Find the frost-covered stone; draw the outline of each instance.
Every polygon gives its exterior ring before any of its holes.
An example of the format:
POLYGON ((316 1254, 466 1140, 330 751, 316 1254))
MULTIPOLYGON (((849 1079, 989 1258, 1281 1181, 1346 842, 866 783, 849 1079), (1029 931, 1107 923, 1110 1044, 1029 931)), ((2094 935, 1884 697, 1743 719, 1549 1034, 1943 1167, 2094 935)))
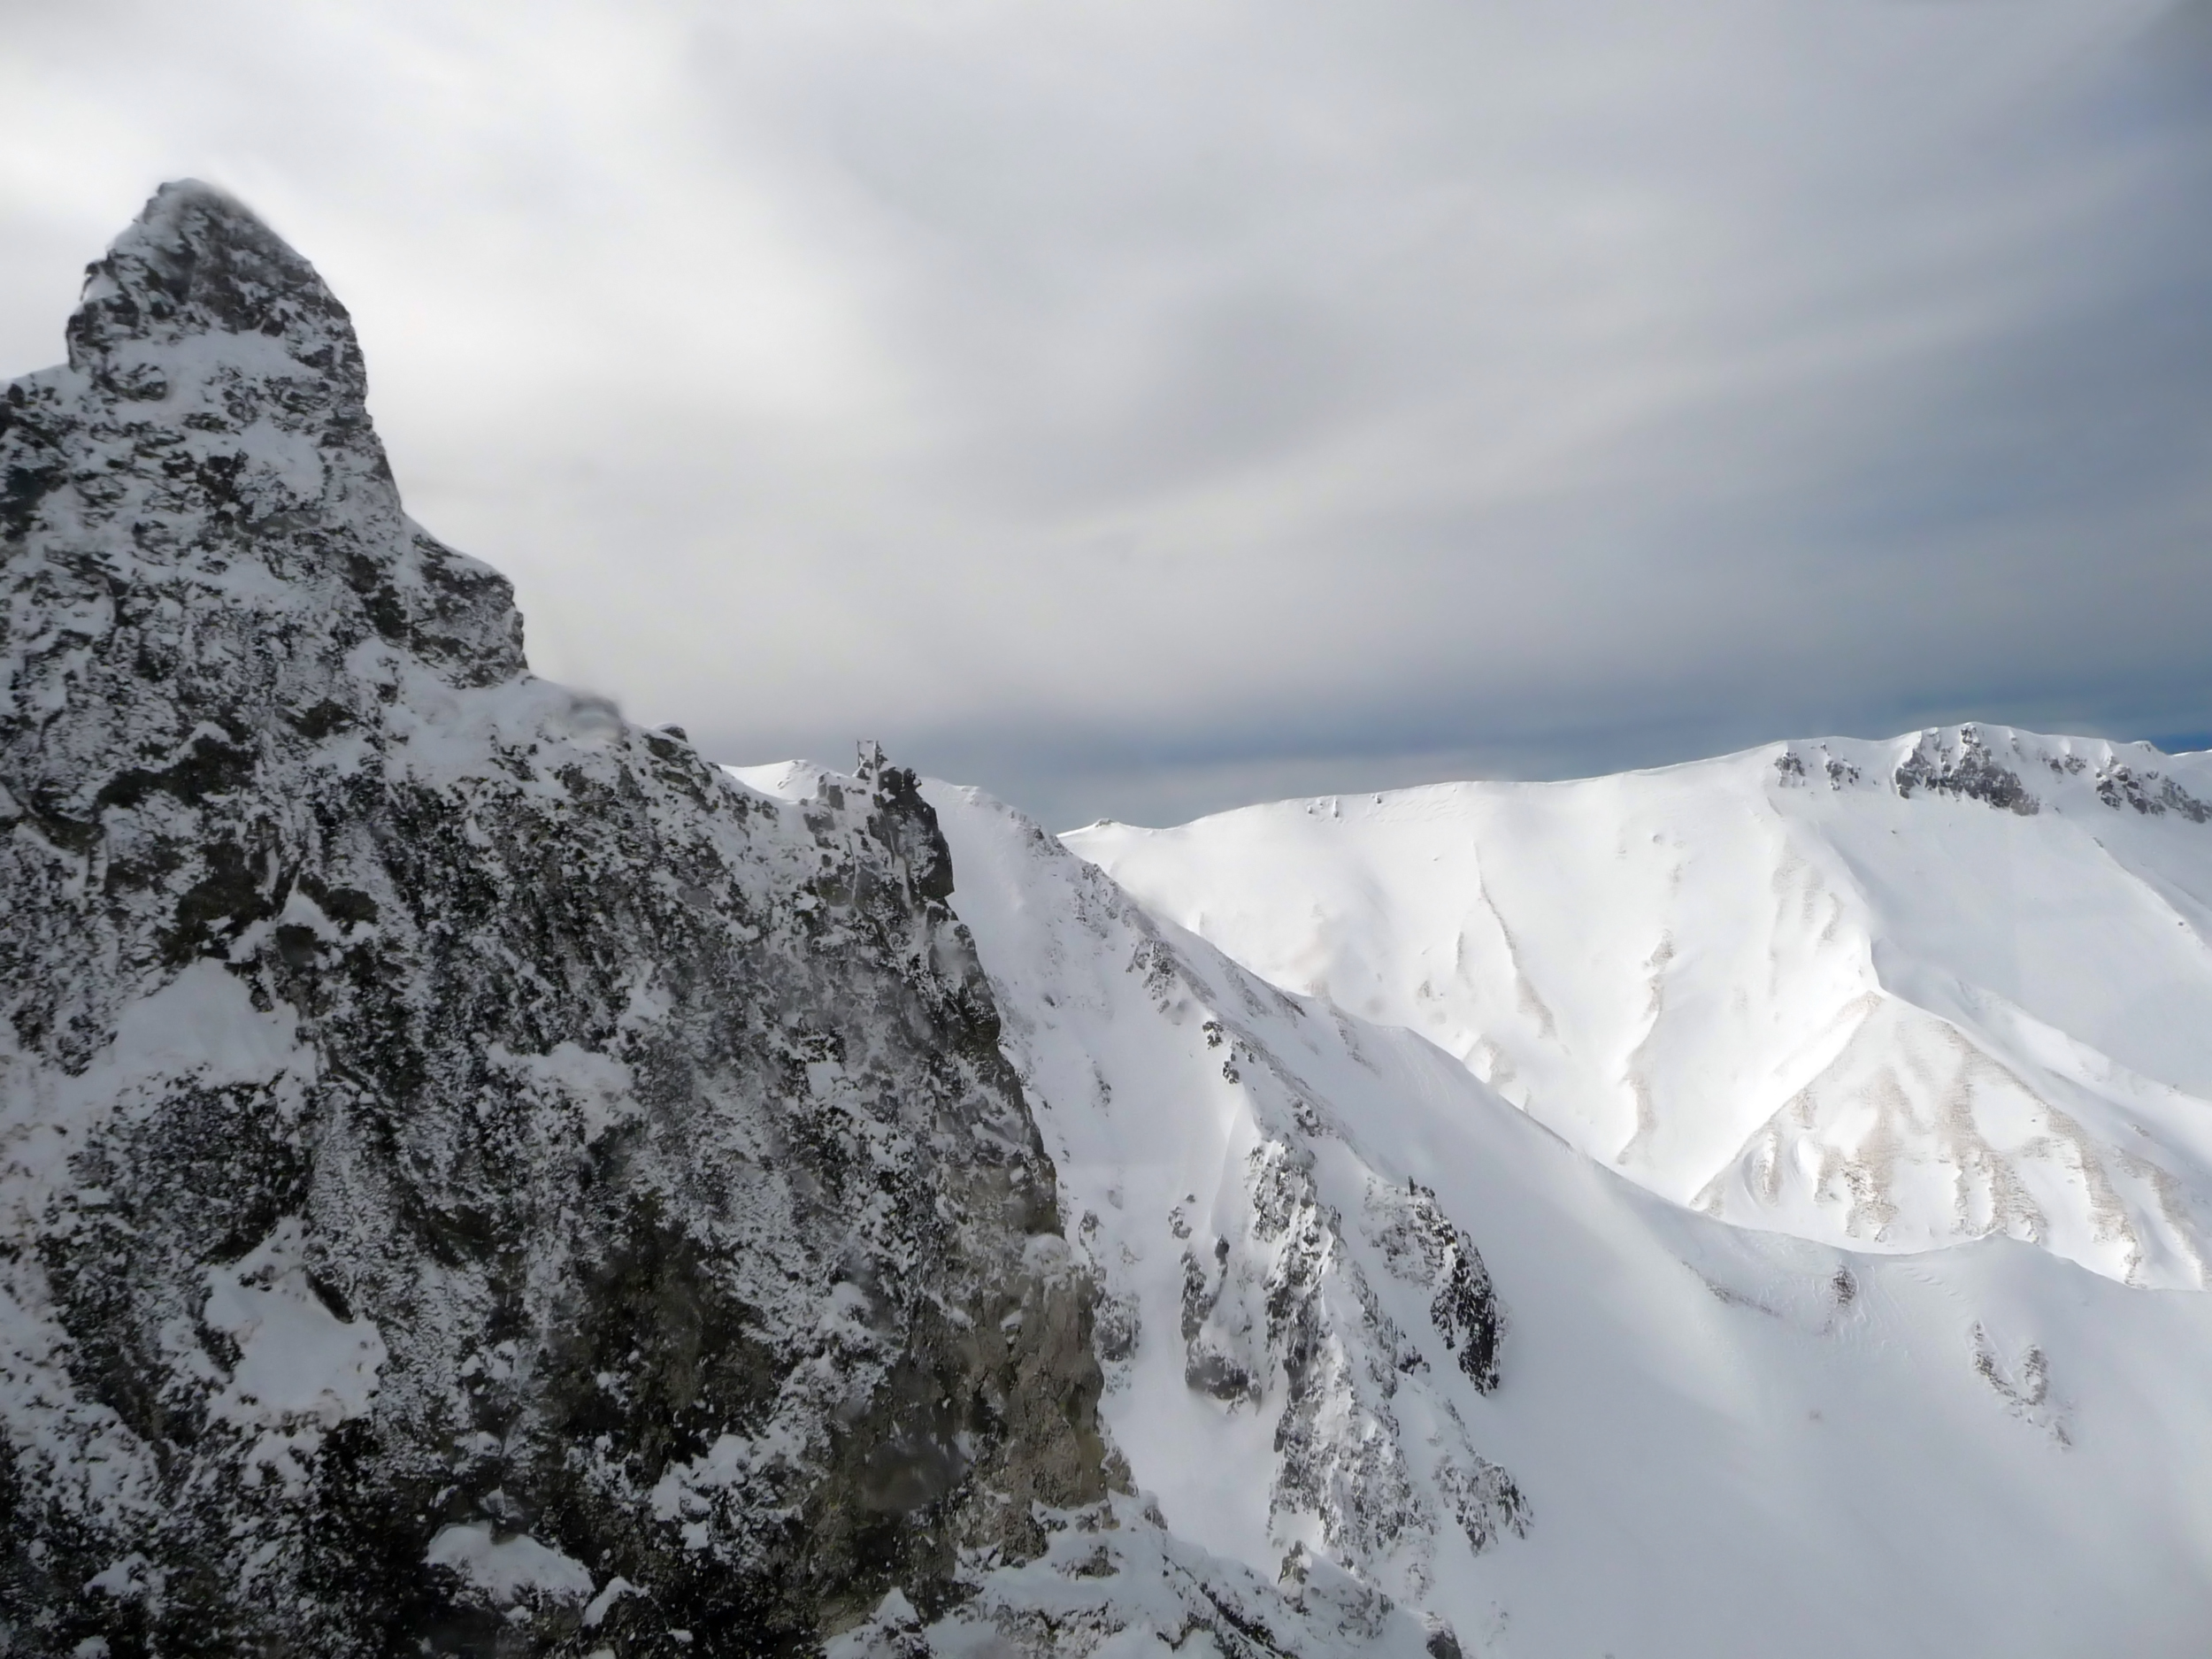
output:
POLYGON ((802 1645, 866 1615, 895 1585, 933 1613, 964 1550, 1017 1563, 1046 1547, 1032 1507, 1095 1503, 1116 1480, 1095 1422, 1089 1291, 1058 1239, 1055 1187, 967 936, 949 911, 949 858, 910 776, 881 763, 800 804, 772 802, 706 765, 678 734, 636 731, 606 704, 529 677, 508 583, 409 521, 365 410, 365 374, 345 312, 307 265, 233 200, 191 183, 165 187, 89 276, 63 366, 13 383, 0 399, 0 1219, 1 1642, 11 1653, 547 1651, 633 1645, 682 1629, 702 1653, 802 1645))

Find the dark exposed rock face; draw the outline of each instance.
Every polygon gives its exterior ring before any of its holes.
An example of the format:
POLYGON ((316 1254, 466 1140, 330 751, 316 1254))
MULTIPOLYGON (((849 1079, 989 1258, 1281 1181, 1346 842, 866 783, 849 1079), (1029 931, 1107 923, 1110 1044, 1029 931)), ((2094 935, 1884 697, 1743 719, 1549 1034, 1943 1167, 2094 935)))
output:
POLYGON ((1459 1368, 1481 1393, 1493 1393, 1499 1384, 1499 1357, 1506 1321, 1486 1267, 1467 1233, 1453 1225, 1439 1206, 1433 1190, 1410 1181, 1401 1202, 1394 1191, 1390 1204, 1371 1203, 1371 1207, 1387 1217, 1377 1236, 1395 1273, 1434 1288, 1430 1317, 1459 1368))
POLYGON ((2212 804, 2193 795, 2173 779, 2152 770, 2139 771, 2115 761, 2098 771, 2094 780, 2098 798, 2112 808, 2131 807, 2139 815, 2156 817, 2172 811, 2197 825, 2212 821, 2212 804))
POLYGON ((625 1651, 718 1654, 802 1647, 864 1615, 895 1582, 925 1602, 968 1548, 1017 1560, 1044 1547, 1031 1506, 1094 1502, 1116 1481, 1095 1425, 1089 1292, 1059 1239, 1053 1183, 966 933, 949 913, 950 856, 910 776, 872 761, 861 783, 795 809, 741 790, 670 733, 635 731, 606 705, 528 677, 509 585, 408 521, 365 412, 363 364, 343 311, 304 262, 234 202, 191 184, 166 188, 91 274, 64 366, 10 385, 0 405, 0 1647, 60 1655, 98 1636, 111 1654, 625 1651))
POLYGON ((1948 794, 1959 799, 1976 800, 2021 816, 2034 816, 2041 805, 2014 771, 2003 765, 1989 750, 1977 727, 1970 725, 1958 728, 1958 744, 1955 749, 1930 732, 1894 771, 1893 783, 1900 797, 1909 798, 1916 789, 1948 794))

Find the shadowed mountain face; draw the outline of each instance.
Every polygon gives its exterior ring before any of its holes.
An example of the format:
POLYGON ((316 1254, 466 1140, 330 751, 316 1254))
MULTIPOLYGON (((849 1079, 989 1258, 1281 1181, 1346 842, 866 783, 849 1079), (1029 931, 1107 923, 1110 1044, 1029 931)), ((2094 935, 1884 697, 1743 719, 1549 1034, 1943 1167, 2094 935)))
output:
POLYGON ((804 803, 772 803, 709 769, 682 740, 527 675, 509 585, 409 521, 364 408, 365 371, 344 311, 308 265, 234 201, 192 184, 166 187, 90 274, 65 365, 13 383, 0 402, 0 1221, 1 1644, 23 1654, 134 1653, 676 1650, 734 1653, 812 1644, 901 1586, 927 1611, 963 1556, 1017 1561, 1045 1548, 1036 1510, 1096 1502, 1120 1482, 1095 1425, 1089 1290, 1059 1237, 1053 1181, 966 933, 949 912, 949 856, 910 776, 877 763, 804 803))

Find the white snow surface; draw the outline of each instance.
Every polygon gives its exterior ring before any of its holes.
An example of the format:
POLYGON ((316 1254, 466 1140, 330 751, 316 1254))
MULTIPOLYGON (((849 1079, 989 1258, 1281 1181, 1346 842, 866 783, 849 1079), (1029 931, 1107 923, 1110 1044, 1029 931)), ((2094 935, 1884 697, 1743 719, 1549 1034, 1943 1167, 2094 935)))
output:
MULTIPOLYGON (((974 934, 1060 1183, 1067 1233, 1099 1274, 1110 1432, 1175 1535, 1276 1582, 1286 1559, 1336 1565, 1489 1655, 2194 1655, 2212 1610, 2212 1298, 2130 1286, 2001 1234, 1920 1254, 1872 1254, 1720 1222, 1677 1202, 1705 1184, 1686 1150, 1670 1198, 1620 1178, 1618 1095, 1551 1110, 1568 1132, 1597 1119, 1614 1134, 1593 1159, 1523 1110, 1424 1036, 1269 984, 1173 923, 1158 921, 1036 826, 974 791, 927 785, 955 856, 955 908, 974 934), (1496 1390, 1485 1394, 1454 1363, 1404 1229, 1423 1193, 1478 1246, 1509 1317, 1496 1390), (1255 1386, 1225 1396, 1192 1385, 1200 1360, 1245 1364, 1255 1386), (1523 1507, 1499 1504, 1482 1471, 1508 1475, 1523 1507)), ((1157 841, 1226 890, 1190 902, 1209 928, 1336 872, 1298 921, 1342 916, 1380 945, 1471 928, 1410 898, 1431 876, 1390 848, 1463 853, 1508 918, 1556 1030, 1580 1032, 1674 928, 1668 1007, 1697 1009, 1730 962, 1755 968, 1746 996, 1779 1018, 1828 928, 1927 996, 1944 961, 1982 969, 1947 994, 1978 1042, 2037 1028, 2087 1031, 2128 1055, 2128 1077, 2193 1079, 2185 1042, 2133 1029, 2093 985, 2068 995, 1992 943, 1979 957, 1966 923, 2011 879, 2046 874, 2039 823, 1977 803, 1792 798, 1767 790, 1772 751, 1647 778, 1544 789, 1437 791, 1231 814, 1248 852, 1209 825, 1157 841), (1317 844, 1371 849, 1270 880, 1265 860, 1312 824, 1317 844), (1933 897, 1910 905, 1912 855, 1880 843, 1912 825, 1933 897), (1600 944, 1610 938, 1636 954, 1609 978, 1600 944), (2019 1021, 2006 1025, 1975 997, 2001 991, 2019 1021), (1726 925, 1747 915, 1765 924, 1747 946, 1726 925)), ((2162 825, 2084 812, 2053 839, 2131 861, 2072 901, 2024 886, 2053 919, 2162 884, 2171 909, 2192 906, 2188 856, 2153 839, 2162 825)), ((2132 1087, 2052 1043, 2036 1080, 2068 1064, 2109 1091, 2132 1087)), ((1137 832, 1076 837, 1087 855, 1147 848, 1137 832)), ((1707 1033, 1682 1064, 1727 1075, 1707 1033)), ((1569 1047, 1558 1079, 1603 1075, 1569 1047)), ((1461 1006, 1480 1015, 1494 982, 1472 979, 1461 1006)), ((1758 1030, 1718 995, 1722 1030, 1758 1030)), ((1161 883, 1179 866, 1164 854, 1138 871, 1161 883)), ((1140 1619, 1117 1640, 1152 1652, 1140 1619)), ((1699 1145, 1692 1125, 1653 1145, 1699 1145)))
POLYGON ((324 1432, 369 1412, 388 1355, 381 1335, 371 1320, 342 1318, 326 1303, 308 1278, 306 1232, 297 1217, 281 1218, 267 1239, 236 1262, 208 1268, 201 1323, 231 1339, 239 1352, 238 1363, 208 1405, 210 1418, 259 1433, 247 1455, 246 1485, 258 1485, 263 1471, 273 1471, 295 1490, 307 1479, 302 1456, 319 1449, 324 1432))
POLYGON ((2204 1286, 2212 1194, 2212 755, 2165 756, 2147 747, 1964 726, 1873 742, 1839 739, 1774 745, 1694 764, 1566 783, 1467 783, 1260 805, 1161 831, 1102 822, 1064 838, 1161 918, 1193 930, 1276 986, 1420 1034, 1573 1145, 1663 1196, 1735 1222, 1860 1249, 1915 1251, 1993 1233, 2026 1240, 2112 1279, 2154 1288, 2204 1286))
POLYGON ((284 1217, 264 1242, 236 1262, 207 1270, 208 1296, 201 1316, 203 1323, 233 1339, 241 1359, 221 1394, 211 1404, 211 1415, 243 1425, 274 1427, 305 1418, 326 1428, 368 1412, 386 1350, 373 1322, 340 1318, 314 1291, 304 1267, 305 1233, 297 1217, 284 1217))
POLYGON ((435 1535, 425 1555, 426 1564, 452 1570, 495 1605, 509 1606, 532 1596, 562 1601, 585 1601, 594 1594, 592 1576, 580 1563, 524 1533, 497 1538, 489 1527, 479 1525, 448 1525, 435 1535))

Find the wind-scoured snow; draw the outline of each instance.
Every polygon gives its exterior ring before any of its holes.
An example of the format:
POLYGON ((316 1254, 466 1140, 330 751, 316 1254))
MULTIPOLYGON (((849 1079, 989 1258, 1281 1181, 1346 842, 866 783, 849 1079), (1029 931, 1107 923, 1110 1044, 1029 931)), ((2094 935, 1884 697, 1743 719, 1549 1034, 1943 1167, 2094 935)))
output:
POLYGON ((1878 741, 1786 743, 1664 770, 1558 784, 1470 783, 1259 805, 1164 831, 1100 823, 1065 838, 1158 915, 1195 931, 1271 983, 1423 1035, 1569 1141, 1661 1194, 1740 1223, 1869 1250, 1917 1250, 1993 1233, 2030 1241, 2110 1278, 2150 1287, 2204 1286, 2212 1164, 2212 757, 1964 726, 1878 741))

